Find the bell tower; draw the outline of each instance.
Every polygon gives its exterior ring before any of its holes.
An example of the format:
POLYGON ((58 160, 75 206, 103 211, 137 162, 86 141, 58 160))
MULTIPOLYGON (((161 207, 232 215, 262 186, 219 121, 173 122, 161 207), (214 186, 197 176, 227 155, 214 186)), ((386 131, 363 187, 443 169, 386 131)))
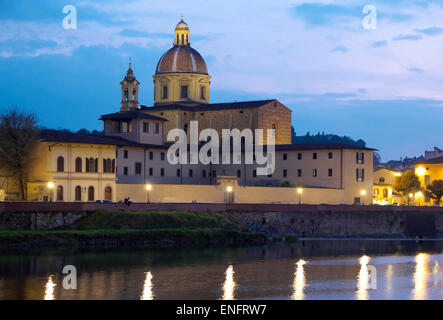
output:
POLYGON ((121 86, 121 92, 122 98, 121 103, 121 107, 120 111, 129 111, 138 108, 138 88, 140 83, 136 80, 131 66, 131 62, 129 62, 129 66, 125 78, 120 82, 121 86))

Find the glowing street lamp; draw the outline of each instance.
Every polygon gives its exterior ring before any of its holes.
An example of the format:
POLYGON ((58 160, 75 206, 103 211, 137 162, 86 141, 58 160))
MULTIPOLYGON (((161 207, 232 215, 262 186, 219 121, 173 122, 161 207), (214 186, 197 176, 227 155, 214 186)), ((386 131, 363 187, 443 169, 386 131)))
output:
POLYGON ((364 199, 366 195, 366 190, 361 190, 361 193, 360 193, 362 197, 363 203, 364 206, 364 199))
POLYGON ((421 166, 416 169, 416 173, 421 176, 425 175, 426 171, 427 170, 423 167, 421 166))
POLYGON ((419 192, 416 193, 416 195, 418 198, 418 205, 420 206, 421 201, 420 203, 421 198, 423 195, 423 193, 419 191, 419 192))
POLYGON ((232 202, 232 198, 233 188, 232 186, 228 186, 227 185, 226 190, 228 194, 228 203, 231 203, 232 202))
POLYGON ((300 186, 298 189, 297 187, 297 191, 299 200, 299 206, 301 203, 301 196, 303 192, 303 190, 300 186))
POLYGON ((56 185, 52 182, 49 182, 48 181, 47 186, 50 191, 50 202, 52 202, 53 196, 53 190, 55 186, 56 185))
POLYGON ((152 186, 151 184, 147 184, 145 187, 147 191, 148 198, 147 202, 150 203, 150 197, 149 199, 150 193, 151 189, 152 191, 152 186))

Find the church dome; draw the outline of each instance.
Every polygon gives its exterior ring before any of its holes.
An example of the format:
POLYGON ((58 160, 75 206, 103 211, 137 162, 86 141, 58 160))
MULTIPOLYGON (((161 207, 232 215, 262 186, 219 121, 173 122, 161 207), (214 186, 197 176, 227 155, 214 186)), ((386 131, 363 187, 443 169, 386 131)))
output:
POLYGON ((157 65, 156 74, 163 73, 195 73, 208 74, 208 70, 205 62, 203 58, 196 50, 189 46, 175 46, 167 51, 160 59, 157 65))

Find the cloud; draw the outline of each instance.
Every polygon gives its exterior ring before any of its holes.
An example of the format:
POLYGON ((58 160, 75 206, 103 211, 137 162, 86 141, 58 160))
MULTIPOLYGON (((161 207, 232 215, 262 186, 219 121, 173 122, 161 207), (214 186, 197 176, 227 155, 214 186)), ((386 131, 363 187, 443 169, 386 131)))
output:
POLYGON ((342 52, 344 53, 348 51, 348 49, 346 47, 342 46, 338 46, 336 47, 331 51, 334 52, 342 52))
POLYGON ((416 32, 419 32, 425 34, 425 35, 434 36, 438 35, 443 33, 443 28, 439 27, 429 27, 431 28, 417 29, 416 28, 416 32))
POLYGON ((350 7, 339 5, 331 4, 309 3, 305 3, 292 8, 292 14, 297 18, 301 19, 305 23, 310 26, 319 26, 332 25, 338 22, 345 22, 349 21, 353 18, 362 17, 362 7, 350 7))
POLYGON ((413 41, 417 40, 421 40, 422 38, 422 36, 420 35, 406 34, 403 34, 393 37, 393 41, 398 41, 413 40, 413 41))
POLYGON ((376 41, 371 44, 371 47, 376 48, 383 47, 388 45, 387 41, 383 40, 381 41, 376 41))
POLYGON ((410 67, 412 68, 408 68, 408 71, 416 73, 421 74, 425 72, 426 71, 420 68, 414 67, 410 67))

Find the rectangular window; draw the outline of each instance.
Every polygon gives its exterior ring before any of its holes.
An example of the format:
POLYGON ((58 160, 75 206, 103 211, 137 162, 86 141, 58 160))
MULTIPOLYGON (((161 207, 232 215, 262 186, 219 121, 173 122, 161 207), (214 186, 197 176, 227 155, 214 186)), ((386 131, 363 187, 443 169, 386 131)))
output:
POLYGON ((333 154, 334 153, 330 152, 328 154, 328 159, 333 159, 333 154))
POLYGON ((297 155, 297 159, 300 160, 302 160, 302 153, 298 153, 297 155))
POLYGON ((254 178, 257 177, 257 171, 255 170, 253 170, 253 176, 254 178))
POLYGON ((268 174, 268 178, 272 178, 272 174, 268 174))
POLYGON ((317 159, 317 153, 313 153, 313 159, 317 159))
POLYGON ((383 196, 384 198, 388 198, 388 189, 383 189, 383 196))
POLYGON ((205 87, 202 86, 201 89, 201 93, 200 91, 201 95, 201 99, 204 100, 206 99, 205 91, 205 87))
POLYGON ((205 178, 206 178, 206 170, 203 170, 202 173, 202 177, 205 178))
POLYGON ((153 176, 153 168, 149 168, 149 176, 153 176))
POLYGON ((180 169, 177 169, 176 173, 177 177, 180 177, 181 176, 181 172, 180 169))
POLYGON ((287 153, 284 153, 283 156, 283 160, 287 160, 288 156, 287 153))
POLYGON ((165 160, 165 153, 163 152, 161 152, 161 158, 160 156, 162 162, 163 161, 165 160))
POLYGON ((159 130, 160 131, 159 129, 160 127, 159 123, 156 123, 155 126, 155 133, 158 134, 159 134, 159 130))
POLYGON ((212 173, 214 178, 217 177, 216 169, 215 171, 214 169, 212 173))
POLYGON ((154 154, 151 150, 149 153, 149 160, 153 160, 154 156, 154 154))
POLYGON ((127 159, 128 157, 128 150, 124 150, 124 158, 127 159))
POLYGON ((302 169, 297 169, 297 175, 298 177, 302 177, 302 169))
POLYGON ((127 176, 128 174, 128 167, 124 167, 124 175, 127 176))
POLYGON ((142 164, 140 162, 136 162, 135 165, 135 174, 137 175, 141 175, 142 171, 142 164))
POLYGON ((241 176, 241 170, 237 170, 237 177, 240 178, 241 176))
POLYGON ((363 164, 364 162, 364 152, 356 152, 356 163, 359 164, 363 164))
POLYGON ((317 169, 313 169, 312 173, 313 171, 313 177, 317 177, 318 172, 317 169))
POLYGON ((189 177, 193 177, 193 170, 191 169, 189 169, 189 177))
POLYGON ((162 89, 162 99, 167 99, 168 97, 168 86, 163 86, 162 89))
POLYGON ((364 180, 364 169, 360 168, 357 168, 356 171, 356 181, 359 182, 365 181, 364 180))
POLYGON ((431 182, 430 175, 425 175, 424 180, 424 182, 425 186, 431 185, 430 184, 431 182))
POLYGON ((287 177, 287 169, 283 169, 283 177, 287 177))
POLYGON ((328 176, 331 177, 333 176, 333 170, 334 169, 330 168, 328 170, 328 176))
POLYGON ((149 124, 148 122, 144 122, 143 125, 143 131, 144 133, 148 133, 149 131, 149 124))
POLYGON ((165 171, 164 168, 161 168, 160 171, 160 176, 164 177, 163 176, 165 175, 165 171))
POLYGON ((181 86, 181 98, 183 99, 187 99, 188 97, 188 86, 184 85, 185 86, 181 86))

